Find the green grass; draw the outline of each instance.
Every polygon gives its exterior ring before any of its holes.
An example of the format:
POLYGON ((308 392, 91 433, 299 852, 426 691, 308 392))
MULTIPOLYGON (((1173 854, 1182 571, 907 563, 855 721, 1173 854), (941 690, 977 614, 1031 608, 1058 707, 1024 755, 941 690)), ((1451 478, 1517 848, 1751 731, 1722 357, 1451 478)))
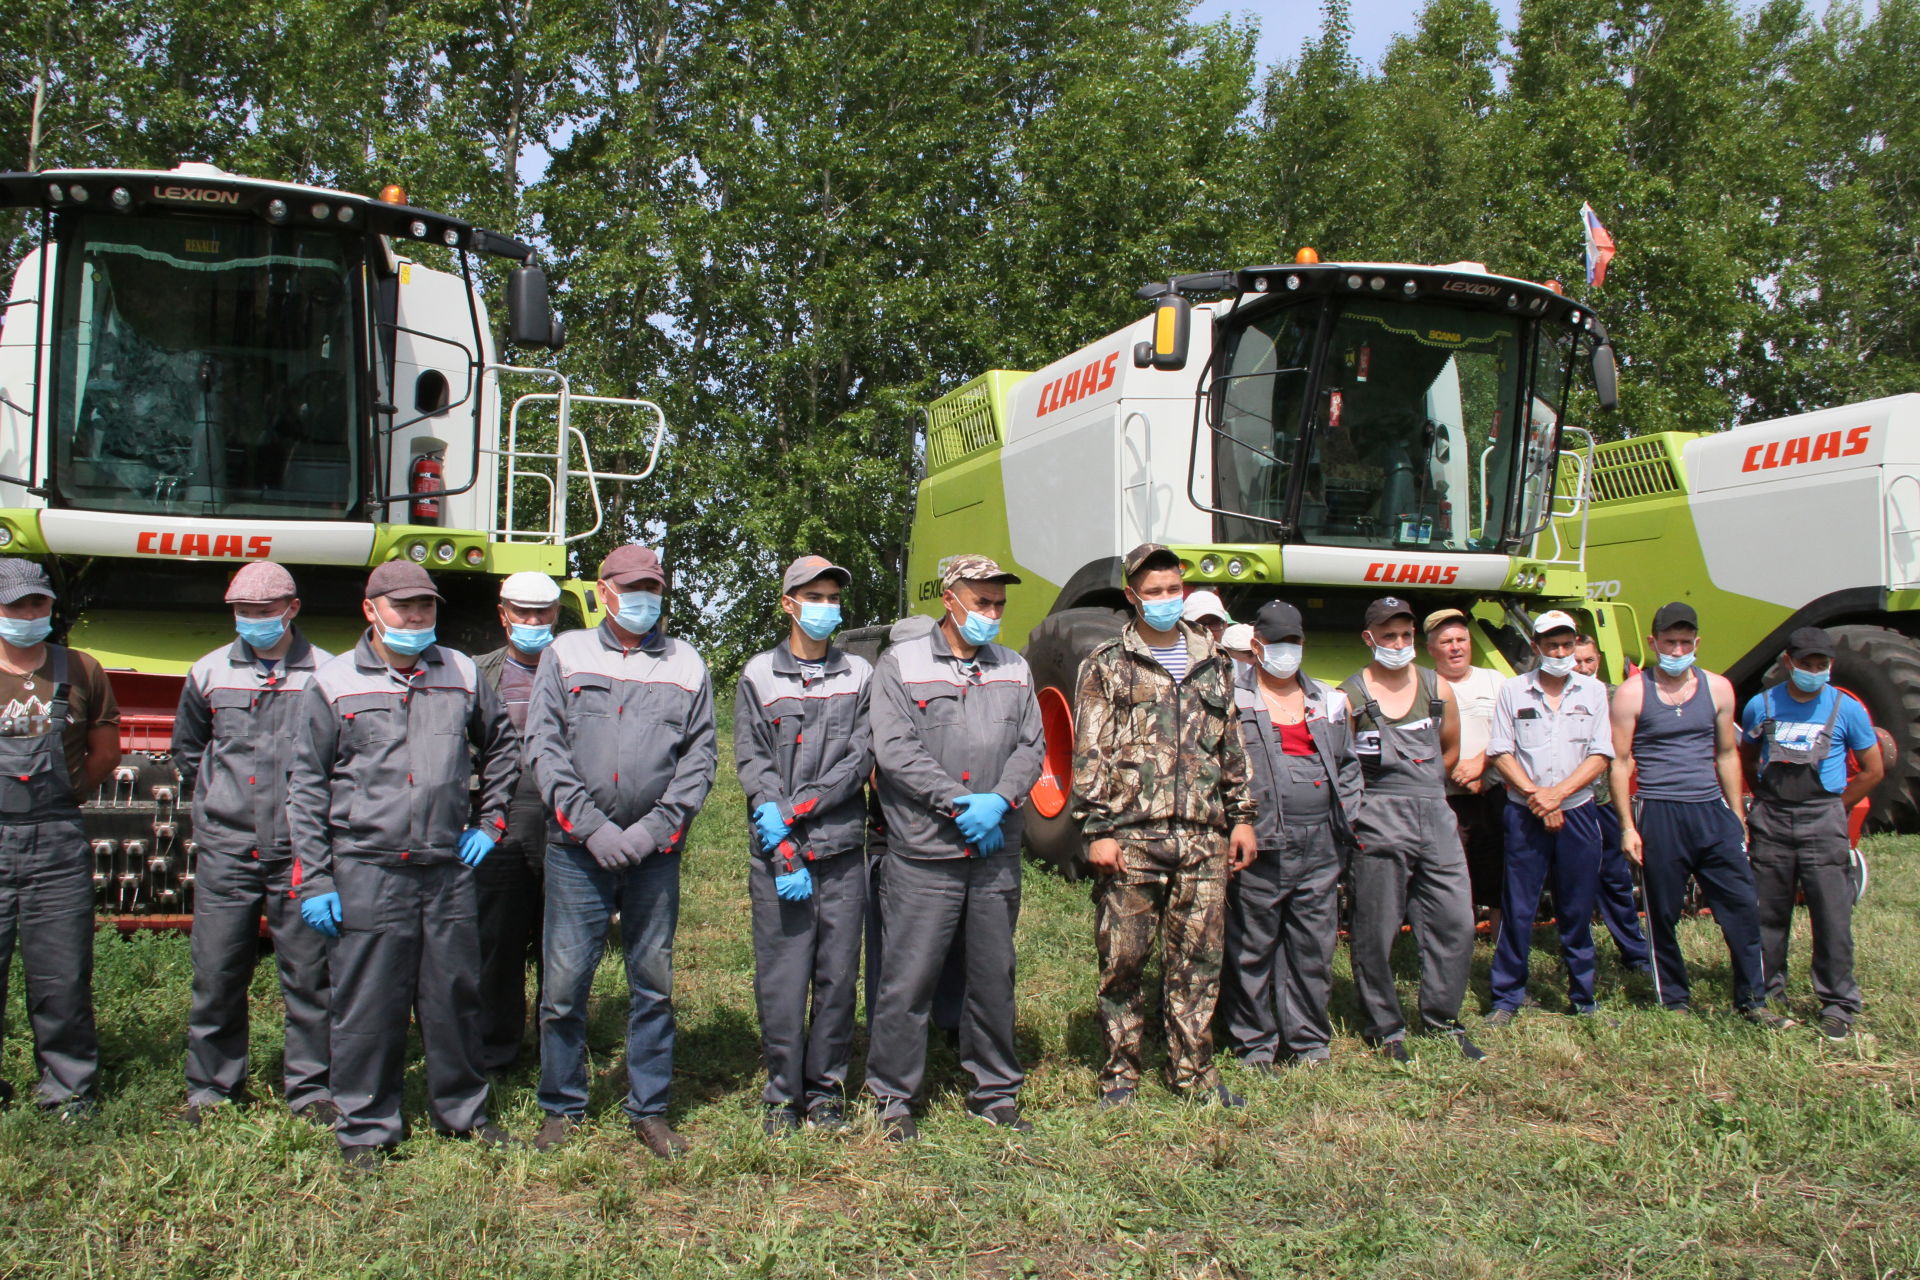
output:
MULTIPOLYGON (((1021 931, 1019 1044, 1031 1074, 1024 1102, 1037 1131, 1015 1140, 967 1118, 952 1056, 937 1048, 922 1142, 896 1150, 865 1126, 843 1137, 800 1136, 774 1146, 761 1136, 739 791, 726 776, 690 841, 678 954, 680 1033, 674 1120, 696 1145, 690 1159, 666 1166, 639 1153, 618 1116, 623 981, 611 962, 600 971, 594 1029, 594 1123, 569 1150, 496 1154, 426 1135, 417 1065, 410 1078, 415 1133, 387 1173, 361 1184, 341 1179, 331 1139, 267 1105, 220 1115, 196 1133, 176 1124, 190 969, 185 937, 100 938, 97 995, 105 1061, 105 1101, 95 1121, 67 1127, 20 1108, 0 1119, 0 1276, 870 1276, 1891 1277, 1920 1275, 1920 839, 1874 840, 1875 888, 1856 919, 1868 1037, 1834 1051, 1803 1030, 1772 1037, 1727 1016, 1725 955, 1710 923, 1685 926, 1701 1016, 1677 1018, 1637 1007, 1602 941, 1602 997, 1623 1022, 1613 1030, 1538 1011, 1481 1040, 1496 1057, 1476 1067, 1426 1043, 1408 1068, 1368 1056, 1356 1039, 1338 1040, 1331 1070, 1275 1081, 1229 1075, 1252 1102, 1242 1114, 1191 1110, 1151 1086, 1125 1115, 1095 1114, 1094 961, 1088 891, 1029 869, 1021 931)), ((269 1098, 277 1085, 277 1021, 269 965, 255 983, 255 1091, 269 1098)), ((524 1136, 538 1124, 530 1066, 496 1092, 497 1117, 524 1136)), ((31 1078, 17 970, 3 1064, 17 1086, 31 1078)), ((1535 988, 1547 1011, 1565 1007, 1553 957, 1536 950, 1535 988)), ((1481 944, 1471 1005, 1484 1010, 1488 954, 1481 944)), ((1794 989, 1804 998, 1807 938, 1796 937, 1794 989)), ((1335 1016, 1352 1020, 1342 951, 1335 1016)))

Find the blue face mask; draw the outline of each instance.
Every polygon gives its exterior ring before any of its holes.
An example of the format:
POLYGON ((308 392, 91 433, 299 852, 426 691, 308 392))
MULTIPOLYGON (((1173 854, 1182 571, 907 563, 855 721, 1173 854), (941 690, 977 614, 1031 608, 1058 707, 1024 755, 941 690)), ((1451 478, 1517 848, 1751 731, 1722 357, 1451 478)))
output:
POLYGON ((825 640, 841 626, 842 610, 839 604, 811 602, 800 602, 797 621, 802 631, 812 640, 825 640))
POLYGON ((959 627, 960 634, 970 644, 977 646, 989 643, 996 639, 1001 627, 1000 619, 989 618, 969 610, 965 612, 965 617, 959 627))
POLYGON ((1138 606, 1141 619, 1149 629, 1162 632, 1171 631, 1176 627, 1185 607, 1185 600, 1179 596, 1169 599, 1140 602, 1138 606))
POLYGON ((51 616, 33 619, 0 618, 0 638, 17 648, 30 648, 41 643, 50 635, 52 628, 51 616))
POLYGON ((660 617, 663 598, 660 593, 647 591, 631 591, 620 594, 615 620, 620 627, 631 634, 643 636, 650 632, 660 617))
POLYGON ((1825 670, 1816 672, 1804 670, 1797 667, 1790 667, 1790 677, 1795 688, 1806 693, 1816 693, 1827 686, 1831 677, 1831 670, 1825 670))
POLYGON ((416 656, 435 643, 436 633, 433 626, 415 630, 390 628, 382 626, 382 640, 388 649, 405 656, 416 656))
POLYGON ((523 624, 510 624, 510 642, 513 647, 524 653, 539 653, 553 642, 553 629, 550 624, 531 625, 523 624))
POLYGON ((268 649, 279 643, 286 633, 285 612, 270 618, 251 618, 235 617, 235 630, 238 637, 254 649, 268 649))
POLYGON ((1658 655, 1658 666, 1663 673, 1672 676, 1678 676, 1684 674, 1694 666, 1696 656, 1692 653, 1676 656, 1662 653, 1658 655))

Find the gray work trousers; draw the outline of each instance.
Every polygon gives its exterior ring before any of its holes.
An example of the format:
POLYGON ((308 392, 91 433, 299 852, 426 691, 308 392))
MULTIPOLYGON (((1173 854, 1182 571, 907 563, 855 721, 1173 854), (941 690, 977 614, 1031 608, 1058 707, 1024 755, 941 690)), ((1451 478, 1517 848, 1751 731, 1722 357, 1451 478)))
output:
POLYGON ((1768 999, 1783 1000, 1796 887, 1805 895, 1812 935, 1811 983, 1824 1017, 1835 1017, 1850 1025, 1862 1010, 1861 993, 1854 975, 1853 888, 1849 873, 1850 845, 1847 817, 1838 795, 1790 805, 1762 797, 1756 799, 1749 816, 1749 854, 1755 881, 1764 978, 1768 999))
POLYGON ((1411 925, 1421 969, 1419 1004, 1424 1029, 1437 1032, 1454 1030, 1467 987, 1474 935, 1470 882, 1455 815, 1443 796, 1425 797, 1367 793, 1354 831, 1361 847, 1350 860, 1351 894, 1350 955, 1365 1037, 1375 1043, 1404 1037, 1407 1028, 1391 965, 1391 954, 1403 921, 1411 925))
POLYGON ((187 1103, 202 1107, 237 1099, 246 1093, 249 1036, 249 991, 260 949, 260 921, 264 912, 273 941, 285 1009, 284 1088, 286 1103, 295 1112, 329 1098, 329 940, 303 922, 291 885, 292 855, 230 854, 203 850, 198 859, 191 943, 193 983, 186 1052, 187 1103))
POLYGON ((429 1110, 436 1130, 461 1134, 487 1123, 488 1084, 478 1065, 479 941, 473 871, 459 862, 390 866, 348 858, 335 860, 334 878, 343 918, 332 956, 331 1087, 342 1117, 336 1131, 341 1146, 394 1146, 406 1137, 402 1108, 409 1014, 417 1016, 424 1049, 429 1110))
POLYGON ((1328 821, 1282 827, 1287 843, 1281 850, 1262 850, 1258 858, 1229 881, 1223 1004, 1227 1034, 1244 1061, 1272 1063, 1283 1054, 1316 1059, 1328 1058, 1332 1029, 1328 1011, 1332 984, 1332 961, 1338 939, 1338 886, 1347 858, 1328 821))
POLYGON ((771 860, 753 858, 748 879, 755 958, 754 990, 768 1075, 762 1101, 769 1107, 785 1106, 805 1110, 822 1101, 843 1098, 849 1068, 867 890, 864 857, 856 851, 807 863, 814 884, 811 898, 787 902, 776 894, 771 860))
POLYGON ((38 1078, 34 1093, 37 1104, 50 1110, 72 1101, 91 1102, 97 1082, 99 1054, 92 998, 94 911, 91 856, 78 815, 37 820, 0 822, 0 1018, 4 1017, 12 954, 19 941, 38 1078))
POLYGON ((880 883, 883 963, 878 1004, 870 1020, 866 1088, 878 1102, 883 1118, 907 1115, 924 1081, 929 1016, 943 963, 956 933, 965 937, 965 996, 960 1027, 960 1058, 975 1082, 969 1104, 982 1110, 1014 1100, 1025 1077, 1014 1055, 1014 932, 1020 905, 1020 857, 1011 852, 983 858, 914 859, 889 852, 880 883))

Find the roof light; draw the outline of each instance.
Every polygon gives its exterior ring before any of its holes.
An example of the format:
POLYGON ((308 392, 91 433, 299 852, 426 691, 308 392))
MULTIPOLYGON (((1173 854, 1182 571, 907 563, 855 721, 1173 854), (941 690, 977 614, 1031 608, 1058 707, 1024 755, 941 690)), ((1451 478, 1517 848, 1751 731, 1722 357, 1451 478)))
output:
POLYGON ((1256 278, 1253 285, 1254 291, 1263 293, 1269 291, 1270 287, 1270 282, 1267 277, 1262 276, 1256 278))
POLYGON ((1294 261, 1298 264, 1318 264, 1321 260, 1317 250, 1311 247, 1302 247, 1297 250, 1294 261))
POLYGON ((276 198, 269 201, 267 208, 267 214, 270 220, 276 222, 284 221, 288 214, 288 206, 284 200, 276 198))
POLYGON ((1363 279, 1358 274, 1350 275, 1346 278, 1346 284, 1349 289, 1357 290, 1361 288, 1363 284, 1363 279))
POLYGON ((482 548, 475 546, 468 548, 465 553, 465 560, 469 565, 477 567, 483 563, 485 554, 482 548))
POLYGON ((1296 291, 1300 288, 1301 278, 1296 274, 1289 274, 1286 278, 1286 287, 1291 291, 1296 291))
POLYGON ((65 199, 65 192, 61 185, 57 183, 49 183, 47 189, 49 197, 53 202, 59 203, 65 199))
POLYGON ((1402 290, 1405 295, 1412 296, 1416 294, 1418 289, 1416 281, 1412 279, 1408 279, 1403 283, 1402 290))
POLYGON ((1375 291, 1379 291, 1384 290, 1386 283, 1385 277, 1380 276, 1374 276, 1370 282, 1370 287, 1375 291))
POLYGON ((129 190, 124 187, 115 187, 111 193, 110 198, 112 204, 119 209, 126 209, 131 206, 132 198, 129 190))
POLYGON ((343 223, 347 223, 353 220, 355 212, 352 206, 343 204, 336 209, 336 216, 339 221, 343 223))
POLYGON ((409 228, 410 234, 416 238, 424 238, 427 234, 428 229, 426 224, 422 221, 416 219, 411 222, 409 228))
POLYGON ((381 202, 398 205, 404 205, 408 202, 405 190, 397 184, 388 184, 381 189, 378 198, 381 202))
POLYGON ((310 208, 310 215, 317 220, 326 220, 332 211, 327 204, 320 202, 315 202, 310 208))
POLYGON ((459 238, 457 231, 451 227, 443 231, 442 237, 445 244, 450 247, 457 246, 459 238))
POLYGON ((1544 287, 1556 294, 1564 296, 1565 291, 1564 287, 1560 281, 1551 279, 1544 282, 1544 287))
POLYGON ((85 203, 89 198, 90 194, 87 188, 75 183, 69 190, 70 197, 77 203, 85 203))

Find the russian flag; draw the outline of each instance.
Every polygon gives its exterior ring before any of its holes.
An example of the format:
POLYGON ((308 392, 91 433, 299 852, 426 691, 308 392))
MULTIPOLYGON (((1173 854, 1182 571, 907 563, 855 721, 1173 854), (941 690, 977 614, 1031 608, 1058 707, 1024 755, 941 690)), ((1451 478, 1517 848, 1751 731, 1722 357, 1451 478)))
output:
POLYGON ((1589 203, 1583 203, 1582 208, 1587 285, 1595 289, 1603 284, 1607 268, 1616 253, 1613 239, 1589 203))

